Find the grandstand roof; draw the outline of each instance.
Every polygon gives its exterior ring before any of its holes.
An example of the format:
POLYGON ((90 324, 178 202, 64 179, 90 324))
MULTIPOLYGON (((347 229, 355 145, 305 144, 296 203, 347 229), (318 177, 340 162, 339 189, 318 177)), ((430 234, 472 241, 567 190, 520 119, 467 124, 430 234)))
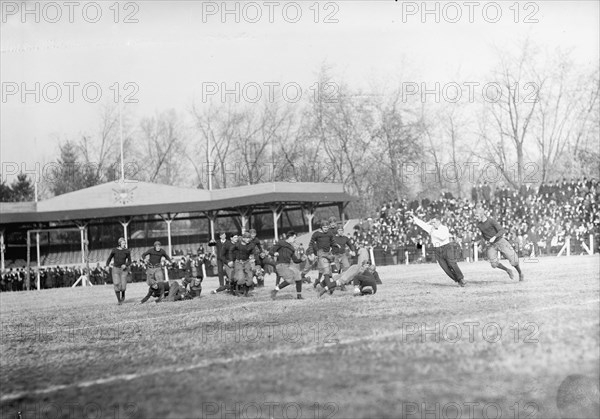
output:
POLYGON ((136 181, 111 182, 68 193, 38 202, 10 203, 0 203, 0 224, 75 220, 157 214, 224 210, 247 206, 267 208, 271 205, 281 203, 297 204, 308 203, 336 203, 354 201, 356 198, 344 192, 342 184, 321 183, 288 183, 282 182, 258 184, 224 189, 208 190, 186 188, 136 181))

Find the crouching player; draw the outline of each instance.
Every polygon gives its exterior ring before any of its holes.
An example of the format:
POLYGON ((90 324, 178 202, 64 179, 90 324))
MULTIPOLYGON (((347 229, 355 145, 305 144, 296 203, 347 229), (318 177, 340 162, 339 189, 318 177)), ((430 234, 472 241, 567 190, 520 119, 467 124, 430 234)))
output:
POLYGON ((362 270, 355 276, 353 280, 354 287, 354 296, 371 295, 377 293, 377 285, 382 283, 376 271, 374 266, 367 260, 364 265, 362 270))
POLYGON ((152 297, 157 298, 154 302, 158 303, 162 301, 178 301, 184 299, 185 292, 183 288, 181 287, 177 281, 161 281, 152 283, 149 287, 147 295, 141 300, 141 304, 145 303, 148 299, 152 297))
POLYGON ((297 299, 303 299, 302 294, 302 280, 299 269, 294 265, 306 260, 306 256, 299 258, 296 254, 296 250, 294 246, 297 236, 294 231, 289 231, 286 236, 286 240, 281 240, 272 247, 271 251, 276 260, 276 271, 278 276, 282 279, 281 283, 274 288, 271 292, 271 298, 275 299, 278 292, 295 281, 297 295, 297 299))
POLYGON ((184 278, 182 281, 182 286, 184 294, 184 299, 192 299, 200 296, 202 291, 202 285, 201 285, 203 278, 201 277, 192 277, 190 278, 184 278))

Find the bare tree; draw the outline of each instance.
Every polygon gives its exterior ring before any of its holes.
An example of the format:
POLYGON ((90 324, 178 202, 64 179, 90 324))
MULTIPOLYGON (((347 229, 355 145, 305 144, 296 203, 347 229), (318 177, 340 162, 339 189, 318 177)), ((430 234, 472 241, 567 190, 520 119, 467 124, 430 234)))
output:
POLYGON ((525 146, 528 138, 532 137, 532 124, 539 101, 538 94, 545 85, 536 83, 534 67, 536 53, 531 45, 527 41, 516 56, 504 52, 500 52, 499 70, 495 73, 498 82, 483 92, 486 101, 484 105, 488 113, 489 122, 483 125, 480 134, 485 144, 486 154, 482 157, 496 164, 508 184, 515 188, 520 187, 523 181, 525 146), (513 160, 516 167, 516 175, 511 169, 513 160))
POLYGON ((546 86, 544 90, 540 92, 540 101, 536 119, 538 129, 535 136, 541 160, 541 182, 546 181, 549 174, 557 172, 557 165, 563 164, 563 175, 572 168, 573 155, 577 156, 582 149, 587 151, 587 134, 592 127, 590 125, 598 111, 597 107, 599 91, 598 74, 597 69, 591 76, 587 74, 581 75, 575 74, 574 64, 567 54, 556 55, 558 60, 548 67, 552 69, 548 74, 540 75, 538 84, 546 86))
POLYGON ((177 114, 174 110, 162 112, 151 118, 145 118, 141 120, 137 144, 144 163, 144 171, 145 179, 151 182, 170 184, 178 184, 185 169, 181 162, 186 150, 186 141, 184 128, 177 114))

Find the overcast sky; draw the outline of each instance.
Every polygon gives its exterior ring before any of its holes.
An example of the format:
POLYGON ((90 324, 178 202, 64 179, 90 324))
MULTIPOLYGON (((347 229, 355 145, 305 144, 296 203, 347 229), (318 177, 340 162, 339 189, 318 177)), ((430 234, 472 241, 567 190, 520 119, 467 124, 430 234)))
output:
MULTIPOLYGON (((221 2, 139 2, 121 3, 116 24, 114 2, 98 3, 103 14, 95 24, 96 9, 83 2, 74 9, 71 24, 68 6, 59 1, 61 17, 57 18, 57 9, 32 2, 27 6, 34 12, 24 15, 19 2, 4 2, 2 6, 1 49, 1 75, 3 95, 1 106, 1 162, 43 162, 56 155, 57 138, 73 138, 84 132, 95 132, 100 104, 112 100, 114 83, 134 82, 140 89, 121 91, 140 101, 132 112, 140 116, 171 108, 184 111, 201 101, 202 83, 293 83, 308 89, 316 80, 316 75, 324 62, 332 67, 334 76, 353 86, 368 88, 373 85, 428 81, 488 82, 490 67, 496 62, 494 46, 505 48, 516 45, 526 37, 544 48, 573 48, 573 57, 581 63, 590 65, 599 61, 599 9, 597 1, 563 1, 521 2, 516 8, 513 1, 498 2, 502 15, 495 24, 496 7, 480 1, 473 9, 473 23, 469 22, 469 7, 462 2, 453 3, 460 8, 440 5, 440 22, 436 24, 434 15, 422 16, 421 3, 391 1, 320 2, 299 2, 302 13, 295 24, 296 8, 289 4, 283 16, 284 2, 276 2, 272 9, 263 2, 254 3, 259 7, 240 5, 240 23, 235 23, 235 15, 221 15, 221 2), (83 97, 81 86, 91 81, 102 88, 100 103, 91 103, 83 97), (46 92, 37 103, 34 95, 9 94, 16 87, 33 89, 37 81, 46 92), (56 93, 50 82, 61 86, 62 98, 56 103, 50 103, 56 93), (69 89, 65 82, 81 83, 73 87, 74 103, 68 103, 69 89), (463 14, 457 23, 447 22, 456 18, 457 9, 463 14), (262 16, 257 23, 251 23, 259 9, 262 16), (35 6, 39 11, 39 23, 35 23, 35 6), (401 74, 407 63, 411 73, 401 74), (137 22, 125 23, 126 17, 137 22)), ((96 93, 93 88, 88 91, 90 99, 96 93)), ((427 2, 433 10, 436 2, 427 2)), ((235 2, 227 2, 233 10, 235 2)))

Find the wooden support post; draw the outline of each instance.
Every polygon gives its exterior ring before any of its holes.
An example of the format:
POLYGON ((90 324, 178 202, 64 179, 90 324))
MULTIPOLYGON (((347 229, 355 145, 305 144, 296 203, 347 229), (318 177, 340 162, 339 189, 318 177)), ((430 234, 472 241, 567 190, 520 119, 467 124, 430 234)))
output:
POLYGON ((302 211, 307 220, 309 233, 313 233, 313 220, 316 208, 316 206, 313 202, 302 207, 302 211))
MULTIPOLYGON (((215 240, 215 222, 217 218, 219 210, 215 211, 208 211, 204 212, 204 214, 207 218, 209 221, 209 230, 210 240, 213 241, 215 240)), ((214 255, 215 251, 216 247, 212 247, 212 251, 214 255)))
MULTIPOLYGON (((41 289, 40 282, 40 270, 41 266, 40 243, 40 236, 39 231, 36 231, 36 252, 37 260, 36 279, 36 283, 37 289, 41 289)), ((29 290, 31 284, 27 284, 27 290, 29 290)))
POLYGON ((478 244, 475 242, 473 245, 474 258, 474 262, 478 262, 479 253, 478 250, 478 244))
POLYGON ((176 218, 178 214, 171 215, 169 212, 166 216, 160 215, 161 218, 166 222, 167 226, 168 251, 169 257, 173 257, 172 244, 171 229, 171 225, 172 221, 176 218))
POLYGON ((242 233, 246 232, 246 228, 248 224, 248 219, 252 212, 252 208, 248 207, 244 207, 242 208, 238 208, 238 211, 240 215, 241 225, 242 229, 241 233, 242 233))
POLYGON ((88 253, 88 244, 87 223, 83 222, 77 223, 80 233, 81 240, 82 262, 82 273, 75 283, 72 286, 74 289, 80 282, 82 287, 89 286, 93 286, 88 276, 89 272, 89 263, 87 255, 88 253))
POLYGON ((0 272, 4 273, 5 267, 5 251, 4 234, 4 230, 0 230, 0 272))
POLYGON ((278 226, 278 222, 282 214, 285 207, 284 205, 275 205, 270 207, 271 210, 273 215, 274 233, 275 244, 279 239, 278 226))
POLYGON ((132 219, 131 217, 127 219, 124 219, 122 222, 120 219, 119 223, 122 225, 123 229, 123 236, 125 240, 125 246, 128 247, 128 226, 130 223, 132 219))
POLYGON ((30 283, 31 279, 30 276, 31 252, 31 248, 30 250, 31 244, 30 232, 28 229, 27 234, 27 260, 26 281, 26 289, 30 289, 30 283))

